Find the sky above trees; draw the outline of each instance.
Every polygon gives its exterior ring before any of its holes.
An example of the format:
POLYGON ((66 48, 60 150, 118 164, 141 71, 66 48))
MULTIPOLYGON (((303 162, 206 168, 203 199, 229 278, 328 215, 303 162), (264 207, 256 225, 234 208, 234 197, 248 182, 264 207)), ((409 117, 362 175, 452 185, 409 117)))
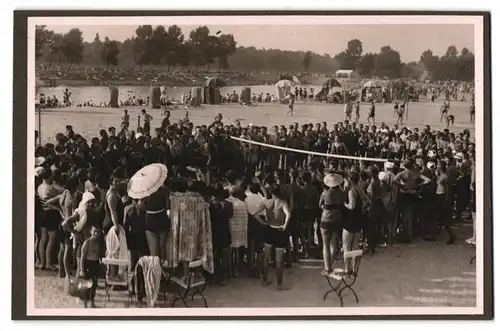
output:
MULTIPOLYGON (((225 34, 232 34, 240 46, 298 51, 310 51, 320 54, 328 54, 332 57, 344 49, 348 41, 352 39, 362 40, 365 52, 379 52, 381 47, 388 45, 399 51, 402 62, 418 61, 423 49, 432 49, 436 55, 443 56, 449 45, 454 45, 459 49, 465 47, 474 50, 474 25, 442 24, 409 24, 369 25, 329 25, 325 26, 303 25, 276 26, 270 25, 261 26, 239 25, 208 25, 209 31, 221 31, 225 34)), ((86 25, 88 26, 47 26, 47 29, 60 33, 65 33, 72 28, 78 28, 82 31, 84 41, 92 42, 97 32, 100 36, 107 36, 111 39, 123 42, 126 39, 135 34, 136 26, 86 25)), ((185 36, 198 26, 178 25, 185 36)))

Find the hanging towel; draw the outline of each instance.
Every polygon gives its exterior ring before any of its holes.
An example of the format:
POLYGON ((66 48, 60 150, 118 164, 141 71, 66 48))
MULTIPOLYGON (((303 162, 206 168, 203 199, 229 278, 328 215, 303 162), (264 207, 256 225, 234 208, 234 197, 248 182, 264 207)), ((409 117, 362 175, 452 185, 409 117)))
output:
POLYGON ((142 293, 141 289, 144 285, 144 290, 146 297, 148 307, 153 307, 158 297, 159 292, 160 288, 160 284, 162 275, 162 270, 159 257, 157 256, 144 256, 139 259, 135 271, 135 278, 136 280, 135 285, 136 289, 136 293, 142 293), (142 278, 143 280, 143 284, 138 280, 142 278), (142 270, 142 275, 140 274, 142 270))
MULTIPOLYGON (((122 226, 118 225, 118 236, 116 233, 116 226, 112 226, 108 233, 106 237, 106 258, 124 260, 129 260, 128 250, 125 231, 122 226)), ((126 266, 120 266, 119 270, 119 274, 123 274, 126 270, 126 266)))

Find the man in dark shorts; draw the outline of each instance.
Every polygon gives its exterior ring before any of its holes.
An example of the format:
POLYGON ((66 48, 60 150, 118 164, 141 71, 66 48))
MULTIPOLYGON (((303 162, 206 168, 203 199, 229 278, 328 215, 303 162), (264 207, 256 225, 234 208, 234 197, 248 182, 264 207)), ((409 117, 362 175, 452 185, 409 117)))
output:
POLYGON ((476 243, 476 197, 475 193, 476 189, 475 178, 475 165, 473 164, 471 168, 471 185, 470 183, 471 195, 470 208, 471 214, 473 221, 473 235, 472 237, 467 239, 466 243, 473 245, 477 244, 476 243))
POLYGON ((403 105, 401 105, 397 111, 397 120, 396 124, 398 125, 399 124, 403 125, 403 118, 405 110, 403 105))
POLYGON ((370 118, 373 122, 374 125, 375 123, 375 101, 372 101, 369 111, 367 120, 370 124, 370 118))
POLYGON ((451 115, 447 115, 446 120, 446 126, 447 128, 454 125, 454 121, 455 119, 454 115, 450 114, 451 115))
POLYGON ((475 105, 476 104, 472 103, 469 110, 470 118, 471 123, 474 123, 475 119, 475 105))
POLYGON ((292 235, 293 251, 289 249, 289 258, 288 262, 294 261, 293 253, 297 252, 299 245, 299 239, 300 239, 303 251, 307 259, 308 253, 308 247, 311 242, 306 242, 305 238, 302 234, 306 232, 301 230, 303 220, 304 190, 298 183, 299 173, 296 169, 292 169, 290 173, 289 196, 288 200, 290 209, 292 214, 292 219, 289 226, 286 230, 292 235))
POLYGON ((263 231, 264 243, 264 257, 263 266, 262 285, 265 286, 269 284, 268 275, 268 268, 273 246, 275 247, 276 255, 277 290, 282 290, 287 289, 283 285, 284 256, 285 248, 288 244, 289 240, 289 235, 286 230, 292 217, 292 214, 288 205, 285 201, 281 199, 281 190, 279 185, 274 184, 267 188, 271 194, 271 199, 266 199, 261 206, 260 210, 255 213, 254 217, 259 218, 259 213, 265 209, 269 210, 268 216, 269 216, 266 226, 263 231))
POLYGON ((259 277, 262 264, 263 257, 261 253, 264 239, 264 228, 267 226, 265 214, 265 210, 262 210, 263 201, 264 197, 260 194, 261 188, 259 182, 250 184, 246 193, 247 196, 245 202, 248 213, 248 244, 249 242, 248 261, 251 277, 259 277), (258 256, 257 260, 254 259, 257 252, 258 256))
POLYGON ((294 108, 295 98, 293 94, 290 94, 289 97, 289 112, 288 110, 287 115, 290 114, 292 116, 293 116, 294 108))
POLYGON ((448 103, 445 101, 443 105, 441 107, 441 116, 440 120, 442 123, 443 119, 447 119, 448 115, 449 107, 449 103, 448 103))

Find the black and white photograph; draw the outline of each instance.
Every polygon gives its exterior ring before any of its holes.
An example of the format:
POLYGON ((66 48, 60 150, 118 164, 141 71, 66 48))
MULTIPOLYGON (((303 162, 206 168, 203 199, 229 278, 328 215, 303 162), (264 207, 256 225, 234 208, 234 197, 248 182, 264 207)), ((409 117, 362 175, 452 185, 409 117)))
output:
POLYGON ((32 15, 27 22, 27 120, 26 233, 26 314, 32 316, 133 316, 248 315, 252 316, 347 315, 481 315, 485 313, 485 248, 485 223, 491 228, 491 200, 485 217, 485 181, 489 180, 485 171, 485 113, 491 111, 484 98, 484 13, 465 15, 294 15, 263 15, 81 16, 77 13, 69 17, 32 15))

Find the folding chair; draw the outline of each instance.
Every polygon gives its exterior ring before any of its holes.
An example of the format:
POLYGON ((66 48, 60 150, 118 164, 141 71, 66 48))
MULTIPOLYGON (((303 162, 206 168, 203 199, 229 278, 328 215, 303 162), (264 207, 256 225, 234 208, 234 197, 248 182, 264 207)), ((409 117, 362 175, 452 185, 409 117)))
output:
POLYGON ((191 291, 191 301, 193 301, 195 295, 199 295, 202 299, 206 308, 208 308, 208 305, 203 293, 206 287, 206 281, 204 276, 200 272, 196 272, 202 267, 202 261, 200 260, 189 262, 189 275, 187 280, 183 277, 172 277, 171 279, 172 283, 176 285, 176 291, 174 294, 174 299, 172 303, 172 307, 174 307, 176 302, 181 299, 185 307, 189 307, 186 302, 186 298, 191 291))
POLYGON ((127 288, 128 295, 127 300, 127 306, 131 304, 133 295, 130 287, 129 274, 129 267, 131 261, 127 260, 108 258, 103 258, 102 263, 109 269, 110 266, 124 267, 125 271, 124 273, 125 279, 114 279, 109 277, 108 272, 106 272, 105 280, 105 284, 104 288, 106 293, 104 308, 110 299, 111 290, 112 291, 118 286, 127 288))
POLYGON ((353 288, 358 276, 361 259, 364 250, 355 250, 355 251, 344 252, 344 260, 346 264, 351 262, 352 266, 352 272, 348 273, 345 272, 344 269, 335 269, 334 272, 325 276, 331 289, 327 290, 323 296, 323 300, 326 300, 327 296, 332 292, 336 293, 340 300, 341 306, 343 308, 343 301, 342 292, 346 290, 351 291, 354 295, 357 304, 359 301, 357 294, 353 288), (335 286, 334 282, 338 282, 335 286))

